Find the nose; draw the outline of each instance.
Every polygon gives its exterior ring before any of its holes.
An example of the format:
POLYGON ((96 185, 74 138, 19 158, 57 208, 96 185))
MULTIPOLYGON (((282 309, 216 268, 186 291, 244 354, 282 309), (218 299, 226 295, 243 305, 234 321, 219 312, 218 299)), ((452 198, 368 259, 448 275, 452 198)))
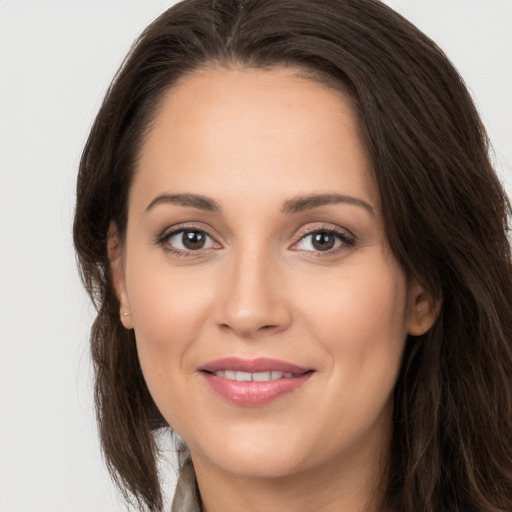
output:
POLYGON ((217 307, 217 323, 222 329, 236 333, 239 337, 254 338, 284 331, 290 324, 292 315, 289 305, 289 300, 277 262, 272 259, 254 251, 234 258, 227 264, 228 268, 226 274, 222 276, 221 290, 217 307))

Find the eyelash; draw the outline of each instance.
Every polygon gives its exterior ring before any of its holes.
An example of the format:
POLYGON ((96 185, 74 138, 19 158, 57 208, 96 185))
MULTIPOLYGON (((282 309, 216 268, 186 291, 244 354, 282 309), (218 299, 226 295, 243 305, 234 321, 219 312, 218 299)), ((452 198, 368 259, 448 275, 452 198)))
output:
POLYGON ((345 232, 334 228, 330 226, 320 226, 311 230, 307 230, 300 235, 298 241, 293 244, 295 246, 308 237, 310 237, 316 234, 328 234, 333 236, 341 242, 338 247, 324 251, 317 250, 307 251, 303 251, 310 253, 309 257, 316 258, 328 257, 353 248, 356 243, 355 237, 349 235, 345 232))
MULTIPOLYGON (((183 250, 177 249, 173 247, 168 243, 171 237, 181 233, 187 232, 200 233, 204 235, 212 240, 215 240, 203 229, 197 228, 193 226, 183 226, 173 230, 169 232, 165 232, 158 238, 157 243, 162 246, 164 250, 174 256, 181 257, 185 257, 196 256, 201 249, 196 251, 192 250, 183 250)), ((205 250, 210 250, 208 249, 202 249, 205 250)))
MULTIPOLYGON (((326 233, 334 236, 342 243, 338 247, 324 251, 302 251, 304 252, 311 253, 309 257, 318 258, 330 256, 342 251, 352 249, 356 244, 355 237, 344 232, 329 226, 320 226, 308 231, 303 232, 298 239, 293 245, 296 245, 310 236, 321 233, 326 233)), ((211 248, 194 250, 182 250, 174 248, 168 243, 170 238, 180 233, 189 232, 199 233, 204 235, 212 240, 219 245, 207 231, 193 227, 181 227, 170 232, 166 232, 157 239, 157 244, 161 245, 166 252, 178 257, 188 257, 195 256, 202 250, 211 250, 211 248)), ((299 250, 294 251, 299 252, 299 250)))

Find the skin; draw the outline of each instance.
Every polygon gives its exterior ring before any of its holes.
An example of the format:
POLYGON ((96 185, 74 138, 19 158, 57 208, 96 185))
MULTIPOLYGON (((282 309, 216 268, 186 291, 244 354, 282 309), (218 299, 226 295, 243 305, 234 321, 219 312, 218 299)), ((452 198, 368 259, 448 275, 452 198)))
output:
POLYGON ((272 70, 212 69, 186 77, 168 92, 145 138, 129 198, 127 231, 122 240, 112 224, 110 251, 115 287, 121 303, 120 316, 126 328, 134 328, 142 370, 154 400, 168 422, 188 444, 197 475, 204 511, 348 511, 377 510, 385 480, 391 430, 392 396, 407 335, 423 333, 434 321, 428 296, 416 282, 408 283, 387 245, 380 210, 380 201, 354 111, 348 99, 341 93, 302 76, 293 68, 279 68, 272 70), (300 389, 260 407, 238 406, 211 391, 198 367, 209 361, 231 356, 247 359, 270 357, 315 370, 300 389), (333 202, 293 212, 282 212, 285 203, 308 195, 338 194, 358 200, 333 202), (197 194, 208 197, 220 207, 220 213, 169 201, 152 202, 163 194, 197 194), (191 251, 181 244, 181 234, 165 238, 170 232, 186 229, 207 233, 205 247, 191 251), (312 243, 311 233, 327 229, 338 231, 333 249, 321 251, 312 243))

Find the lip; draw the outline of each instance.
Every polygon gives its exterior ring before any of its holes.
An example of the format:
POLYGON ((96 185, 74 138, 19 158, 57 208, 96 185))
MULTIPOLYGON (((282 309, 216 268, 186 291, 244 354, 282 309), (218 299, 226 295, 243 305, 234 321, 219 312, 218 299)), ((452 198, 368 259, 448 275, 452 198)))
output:
POLYGON ((286 373, 291 373, 302 374, 310 370, 300 366, 276 359, 266 358, 260 358, 248 360, 235 357, 229 357, 212 361, 202 365, 199 369, 203 371, 214 372, 224 370, 240 371, 253 373, 271 371, 280 371, 286 373))
POLYGON ((293 391, 297 391, 312 375, 313 371, 288 362, 267 358, 262 358, 247 360, 234 357, 230 357, 209 362, 199 368, 200 373, 214 392, 231 403, 241 406, 259 406, 267 404, 293 391), (228 379, 214 375, 213 372, 228 370, 255 373, 259 372, 278 371, 285 373, 293 373, 294 376, 275 380, 242 382, 228 379))

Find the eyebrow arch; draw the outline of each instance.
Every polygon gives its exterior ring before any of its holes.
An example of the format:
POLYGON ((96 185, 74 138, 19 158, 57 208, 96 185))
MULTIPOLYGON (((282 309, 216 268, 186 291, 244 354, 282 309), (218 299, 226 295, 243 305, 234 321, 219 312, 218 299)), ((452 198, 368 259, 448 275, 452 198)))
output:
POLYGON ((222 211, 221 207, 213 200, 205 196, 194 194, 168 194, 164 193, 159 195, 152 200, 145 210, 146 213, 159 204, 177 204, 183 206, 196 208, 217 213, 221 213, 222 211))
POLYGON ((347 195, 333 194, 319 194, 321 195, 301 196, 289 200, 285 202, 282 212, 285 214, 292 214, 319 207, 330 204, 343 203, 358 206, 363 208, 374 217, 376 214, 374 208, 367 202, 359 198, 347 195))

